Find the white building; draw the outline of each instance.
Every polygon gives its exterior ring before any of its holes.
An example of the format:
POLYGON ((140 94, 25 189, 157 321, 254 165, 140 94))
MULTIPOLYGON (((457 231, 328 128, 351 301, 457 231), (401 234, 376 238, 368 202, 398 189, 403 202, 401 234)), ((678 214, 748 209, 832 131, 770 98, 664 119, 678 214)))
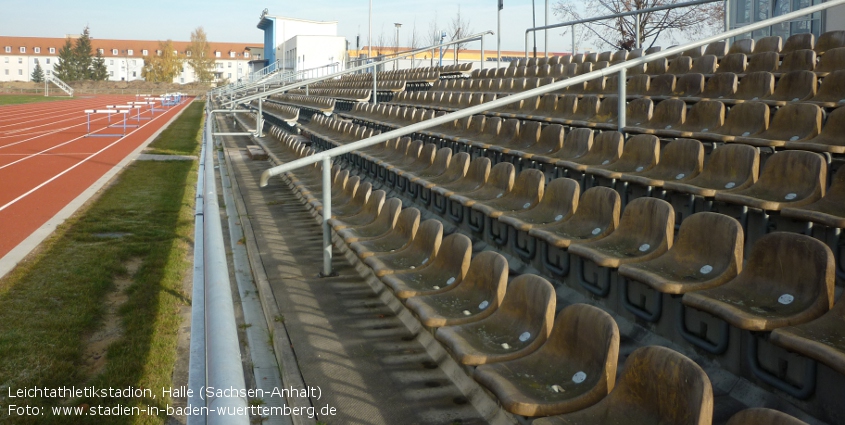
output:
MULTIPOLYGON (((845 6, 839 6, 788 22, 782 23, 747 34, 742 38, 750 37, 757 39, 768 36, 780 36, 784 41, 791 35, 802 33, 812 33, 817 37, 825 32, 845 29, 845 6)), ((813 5, 819 4, 821 0, 795 0, 791 1, 781 0, 777 1, 765 0, 728 0, 729 7, 730 29, 738 28, 773 17, 778 16, 813 5)))
MULTIPOLYGON (((40 64, 45 74, 51 73, 58 60, 59 51, 65 44, 66 38, 19 37, 0 36, 0 81, 30 81, 36 64, 40 64)), ((144 63, 143 57, 157 54, 160 49, 159 41, 92 39, 91 43, 95 55, 98 50, 104 59, 110 81, 124 81, 143 80, 141 73, 144 63)), ((261 49, 260 45, 247 46, 241 43, 208 42, 216 61, 215 76, 219 79, 234 81, 250 72, 249 63, 253 58, 250 52, 261 49)), ((186 61, 181 73, 174 79, 174 83, 190 83, 195 81, 195 74, 186 61)), ((174 41, 173 45, 178 54, 187 58, 190 42, 174 41)))
POLYGON ((264 31, 264 66, 282 67, 291 70, 301 70, 315 68, 338 63, 341 70, 346 60, 346 53, 347 45, 345 37, 337 36, 337 21, 315 21, 270 15, 265 10, 257 26, 264 31))

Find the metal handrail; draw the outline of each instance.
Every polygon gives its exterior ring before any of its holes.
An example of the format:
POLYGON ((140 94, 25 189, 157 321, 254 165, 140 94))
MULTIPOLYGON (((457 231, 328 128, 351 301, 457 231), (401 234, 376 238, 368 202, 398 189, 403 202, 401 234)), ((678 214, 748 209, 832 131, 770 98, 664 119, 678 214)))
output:
MULTIPOLYGON (((618 120, 618 130, 623 131, 626 124, 626 72, 627 68, 680 53, 688 49, 739 35, 775 24, 807 15, 839 5, 845 4, 845 0, 831 0, 823 3, 718 34, 699 40, 633 59, 598 70, 511 95, 427 120, 314 154, 266 170, 261 174, 260 187, 266 187, 271 177, 321 161, 330 165, 331 158, 374 145, 395 138, 423 130, 533 97, 538 96, 597 78, 619 73, 618 120)), ((326 246, 324 242, 324 275, 331 275, 331 246, 326 246)), ((327 221, 332 211, 324 206, 322 213, 324 221, 324 232, 328 231, 327 221)), ((331 179, 324 178, 322 184, 323 194, 331 191, 331 179)), ((330 239, 324 234, 324 241, 330 239)))
POLYGON ((212 94, 219 96, 231 95, 238 92, 255 88, 273 83, 283 83, 290 80, 296 80, 307 74, 326 68, 336 69, 340 65, 340 61, 315 67, 297 71, 293 71, 285 73, 281 68, 277 70, 275 75, 272 73, 265 74, 255 81, 244 81, 233 83, 223 87, 212 90, 212 94), (278 81, 274 81, 278 74, 278 81))
MULTIPOLYGON (((448 45, 473 41, 478 40, 482 40, 482 52, 483 50, 483 35, 493 34, 492 30, 475 34, 462 39, 454 40, 449 42, 405 52, 396 57, 351 68, 332 74, 325 76, 296 82, 279 88, 268 90, 264 92, 247 96, 233 100, 223 101, 223 106, 227 107, 237 103, 246 103, 253 100, 265 98, 271 95, 281 93, 293 89, 323 81, 333 79, 340 76, 375 67, 385 64, 422 52, 448 45)), ((374 94, 376 78, 374 78, 374 94)))
MULTIPOLYGON (((639 9, 626 12, 621 12, 613 14, 576 20, 550 25, 525 29, 525 58, 528 58, 529 44, 529 33, 537 31, 569 26, 573 26, 572 35, 572 54, 575 54, 575 38, 574 25, 616 18, 620 17, 636 15, 669 9, 693 6, 709 3, 724 1, 727 0, 695 0, 689 2, 665 5, 643 9, 639 9)), ((640 21, 638 17, 636 21, 637 48, 640 48, 639 41, 639 29, 640 21)))

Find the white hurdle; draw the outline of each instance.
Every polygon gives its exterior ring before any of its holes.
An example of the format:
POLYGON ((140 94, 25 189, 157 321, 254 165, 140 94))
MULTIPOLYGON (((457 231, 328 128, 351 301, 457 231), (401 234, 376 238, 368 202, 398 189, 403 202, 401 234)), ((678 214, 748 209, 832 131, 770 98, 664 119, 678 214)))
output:
POLYGON ((130 110, 126 109, 119 110, 113 109, 93 109, 84 111, 87 115, 87 133, 85 137, 122 137, 126 135, 126 118, 130 110), (92 134, 90 128, 90 120, 92 114, 107 114, 110 122, 111 116, 113 114, 123 114, 123 134, 107 133, 98 133, 92 134))
MULTIPOLYGON (((124 110, 124 109, 129 110, 130 114, 132 109, 137 109, 137 116, 133 119, 140 123, 141 117, 141 106, 133 105, 107 105, 107 108, 111 109, 124 110)), ((138 127, 140 124, 128 124, 127 127, 138 127)), ((124 119, 129 118, 129 114, 127 114, 124 119)))

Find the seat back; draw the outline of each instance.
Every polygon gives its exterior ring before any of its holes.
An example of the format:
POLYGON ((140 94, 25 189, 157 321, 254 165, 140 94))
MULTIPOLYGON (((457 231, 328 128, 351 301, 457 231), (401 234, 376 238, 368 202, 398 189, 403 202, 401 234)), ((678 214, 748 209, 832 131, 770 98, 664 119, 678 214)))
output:
POLYGON ((709 160, 702 172, 695 180, 708 187, 717 187, 724 190, 738 189, 749 186, 757 181, 759 173, 760 161, 758 150, 752 146, 741 144, 728 144, 713 151, 710 155, 709 160))
POLYGON ((698 175, 703 168, 704 158, 704 147, 700 141, 693 139, 686 139, 680 138, 669 143, 662 149, 659 162, 652 171, 665 175, 668 180, 679 180, 689 178, 698 175))
POLYGON ((461 281, 466 277, 472 258, 472 241, 466 236, 458 232, 456 232, 443 238, 439 250, 431 262, 428 266, 438 270, 446 270, 454 272, 455 274, 446 278, 446 281, 440 282, 430 282, 431 286, 438 286, 445 287, 461 281))
POLYGON ((731 98, 734 96, 738 87, 738 76, 734 73, 718 73, 708 79, 701 94, 702 98, 716 99, 731 98))
POLYGON ((734 136, 751 136, 760 133, 768 129, 770 109, 768 105, 760 102, 745 102, 733 106, 727 114, 724 125, 713 131, 715 133, 734 136))
POLYGON ((657 103, 652 118, 648 123, 648 127, 658 129, 671 129, 679 126, 683 124, 686 118, 686 105, 684 101, 679 99, 668 99, 657 103))
POLYGON ((649 121, 653 115, 654 106, 651 99, 643 98, 639 98, 628 103, 626 107, 626 116, 627 124, 630 125, 635 126, 643 124, 649 121))
POLYGON ((536 153, 550 153, 559 151, 563 147, 564 141, 565 131, 563 126, 558 124, 553 124, 545 127, 541 131, 537 145, 536 146, 538 147, 532 150, 536 153))
POLYGON ((414 252, 426 254, 428 260, 423 263, 427 264, 431 259, 436 257, 441 247, 443 232, 443 225, 439 220, 433 219, 429 219, 420 223, 419 228, 411 244, 407 249, 407 253, 414 252))
POLYGON ((701 57, 700 57, 693 60, 693 64, 688 72, 692 73, 707 74, 711 74, 715 73, 719 60, 716 55, 711 54, 707 54, 701 57))
POLYGON ((827 163, 821 155, 811 152, 795 150, 786 150, 775 153, 767 160, 754 187, 756 191, 770 194, 772 199, 781 199, 785 201, 806 199, 817 200, 824 196, 826 190, 827 174, 827 163))
POLYGON ((693 62, 693 58, 689 56, 681 56, 677 58, 672 60, 669 65, 666 71, 667 74, 672 74, 677 75, 684 74, 690 71, 692 67, 693 62))
POLYGON ((513 188, 515 180, 515 168, 512 163, 505 162, 501 162, 492 167, 489 177, 485 183, 485 187, 490 186, 498 188, 502 190, 506 193, 510 191, 513 188))
POLYGON ((783 46, 783 42, 781 36, 767 36, 769 37, 764 37, 756 41, 754 45, 753 53, 769 52, 773 52, 778 53, 782 50, 783 46))
POLYGON ((741 224, 735 219, 726 215, 710 212, 701 212, 690 215, 682 222, 672 249, 668 251, 664 260, 682 267, 686 267, 690 276, 704 280, 709 280, 721 278, 723 282, 733 278, 742 270, 744 237, 744 233, 741 224))
POLYGON ((637 243, 640 252, 667 251, 673 244, 675 213, 671 205, 667 202, 656 198, 643 197, 632 200, 628 203, 623 211, 617 228, 606 240, 633 241, 637 243))
POLYGON ((845 46, 828 50, 820 59, 818 65, 815 69, 815 72, 820 73, 829 73, 845 69, 845 46))
POLYGON ((554 155, 559 158, 574 158, 582 156, 590 150, 593 144, 593 130, 586 128, 571 128, 569 132, 566 135, 562 148, 554 155))
POLYGON ((394 229, 394 233, 401 236, 405 240, 410 241, 414 239, 420 227, 420 219, 421 215, 419 210, 415 208, 403 208, 399 214, 394 229))
POLYGON ((746 38, 744 39, 738 39, 733 42, 727 52, 727 55, 735 54, 740 53, 748 55, 752 53, 755 47, 755 43, 754 39, 750 38, 746 38))
POLYGON ((745 53, 731 53, 723 58, 719 64, 716 73, 723 73, 727 72, 738 73, 745 73, 748 61, 745 53))
POLYGON ((828 51, 835 48, 845 47, 845 31, 841 30, 829 31, 820 35, 814 48, 815 51, 820 55, 827 54, 828 51))
POLYGON ((682 129, 699 132, 706 132, 724 125, 726 107, 722 102, 713 100, 703 100, 696 103, 689 109, 684 122, 678 129, 682 129))
POLYGON ((737 91, 735 95, 735 99, 751 100, 755 100, 763 98, 770 95, 774 92, 775 84, 775 79, 773 74, 769 72, 755 72, 749 73, 740 80, 737 91))
POLYGON ((666 73, 668 74, 659 75, 651 78, 649 82, 649 88, 645 95, 652 96, 671 96, 675 88, 677 77, 673 74, 666 73))
POLYGON ((539 338, 546 339, 551 332, 554 320, 554 314, 556 303, 556 296, 553 286, 545 279, 539 276, 530 274, 523 274, 513 279, 508 286, 505 296, 499 308, 494 314, 498 319, 513 326, 512 331, 519 335, 524 331, 530 331, 526 342, 539 338))
POLYGON ((812 138, 819 134, 822 126, 823 112, 817 105, 802 103, 788 103, 784 106, 780 107, 771 122, 767 131, 760 135, 761 138, 776 140, 791 141, 800 141, 812 138))
POLYGON ((816 63, 816 51, 809 49, 798 49, 785 54, 779 67, 779 72, 789 72, 805 70, 808 71, 813 71, 816 63))
POLYGON ((781 55, 785 55, 790 52, 802 49, 813 49, 815 45, 815 36, 811 33, 801 33, 799 34, 795 34, 789 37, 784 44, 782 50, 780 51, 781 55))
POLYGON ((779 411, 767 408, 750 408, 741 411, 733 415, 729 420, 726 425, 807 425, 805 422, 779 411))
POLYGON ((537 205, 543 197, 545 189, 545 176, 543 172, 537 169, 530 168, 524 170, 518 174, 514 183, 513 188, 508 194, 506 198, 502 198, 502 200, 511 203, 515 209, 528 209, 537 205))

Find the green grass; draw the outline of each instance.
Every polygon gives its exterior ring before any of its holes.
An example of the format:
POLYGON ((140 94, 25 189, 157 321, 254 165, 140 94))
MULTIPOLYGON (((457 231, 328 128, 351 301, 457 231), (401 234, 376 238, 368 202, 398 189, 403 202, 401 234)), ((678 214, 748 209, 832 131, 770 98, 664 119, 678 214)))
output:
POLYGON ((196 134, 200 131, 202 124, 202 118, 205 106, 205 102, 195 101, 183 111, 180 121, 184 118, 185 125, 172 125, 163 131, 159 137, 149 145, 145 153, 169 155, 198 155, 200 148, 199 144, 195 140, 196 134))
POLYGON ((72 98, 65 96, 52 96, 46 97, 42 95, 0 95, 0 105, 6 105, 21 104, 43 102, 61 100, 67 100, 72 98))
MULTIPOLYGON (((72 416, 8 417, 8 404, 42 406, 155 406, 163 409, 170 400, 161 395, 161 387, 173 387, 171 377, 176 358, 176 337, 180 322, 179 309, 191 302, 182 287, 183 279, 190 278, 189 252, 193 241, 193 211, 197 161, 136 161, 121 173, 118 181, 88 208, 59 228, 37 256, 0 281, 0 423, 28 424, 32 423, 63 424, 77 423, 136 424, 163 424, 166 416, 72 416), (104 367, 99 373, 89 375, 83 361, 87 338, 99 328, 107 309, 105 298, 114 290, 117 277, 132 279, 126 290, 126 300, 117 312, 123 334, 109 346, 104 367), (7 399, 9 389, 37 386, 49 388, 92 386, 99 388, 151 388, 156 398, 7 399), (128 275, 126 264, 131 261, 141 262, 133 276, 128 275), (124 234, 120 237, 103 237, 103 234, 124 234)), ((188 142, 170 140, 177 134, 198 145, 198 133, 188 135, 185 129, 198 129, 199 115, 184 114, 170 126, 179 129, 160 134, 159 145, 187 147, 188 142)))

